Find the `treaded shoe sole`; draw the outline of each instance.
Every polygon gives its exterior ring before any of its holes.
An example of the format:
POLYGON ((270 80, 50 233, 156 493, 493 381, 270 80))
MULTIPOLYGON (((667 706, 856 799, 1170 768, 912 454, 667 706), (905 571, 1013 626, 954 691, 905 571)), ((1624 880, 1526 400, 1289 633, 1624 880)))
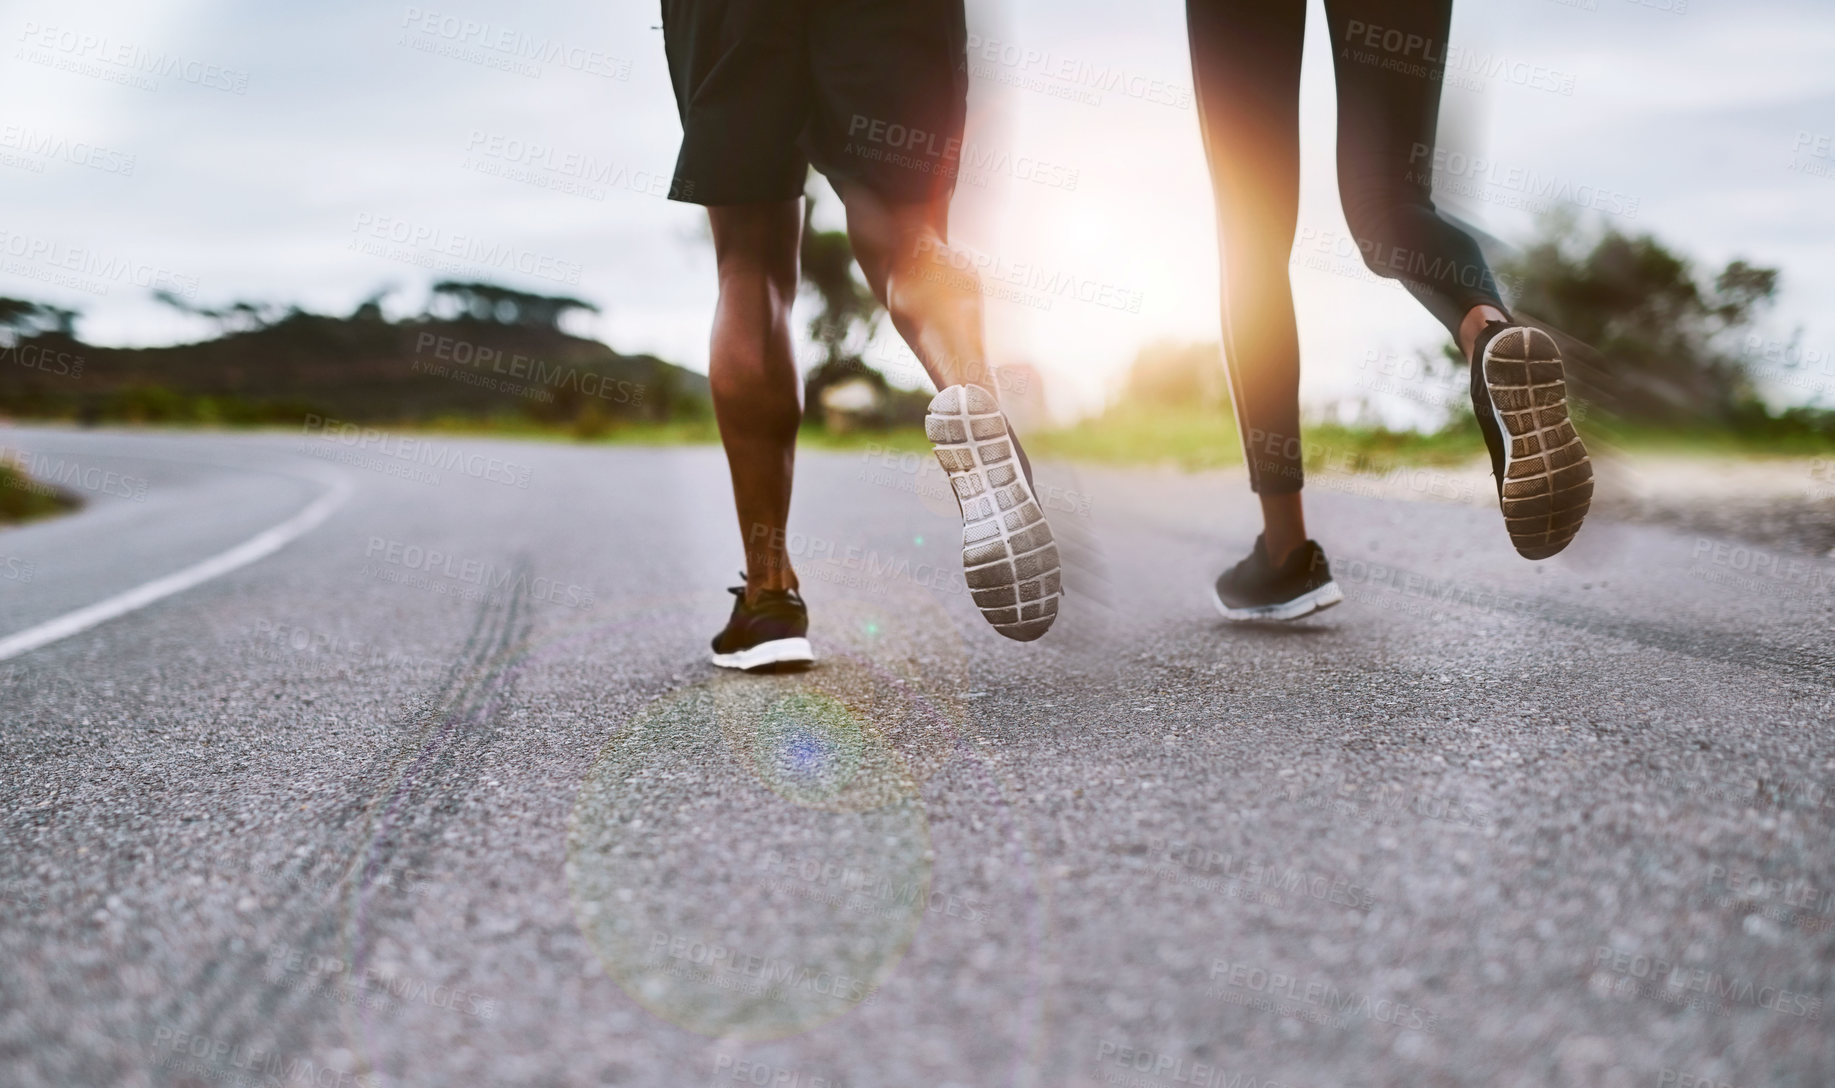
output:
POLYGON ((1513 327, 1499 332, 1487 346, 1482 366, 1494 417, 1504 442, 1504 469, 1500 484, 1500 505, 1512 544, 1523 557, 1536 561, 1557 554, 1572 541, 1589 509, 1593 490, 1593 472, 1588 454, 1569 417, 1563 363, 1555 340, 1539 328, 1513 327))
POLYGON ((748 671, 793 671, 813 665, 815 658, 808 639, 799 637, 767 641, 746 649, 723 654, 714 652, 709 659, 717 667, 748 671))
POLYGON ((965 580, 978 609, 999 634, 1018 641, 1032 641, 1044 635, 1056 618, 1062 591, 1060 557, 1050 528, 1016 457, 1007 424, 992 393, 976 385, 955 385, 940 391, 929 404, 925 427, 940 464, 949 477, 963 517, 963 557, 965 580))
POLYGON ((1287 602, 1244 608, 1231 608, 1213 588, 1213 601, 1221 615, 1227 620, 1238 621, 1270 620, 1283 621, 1296 619, 1332 607, 1344 599, 1341 591, 1334 582, 1328 582, 1287 602))

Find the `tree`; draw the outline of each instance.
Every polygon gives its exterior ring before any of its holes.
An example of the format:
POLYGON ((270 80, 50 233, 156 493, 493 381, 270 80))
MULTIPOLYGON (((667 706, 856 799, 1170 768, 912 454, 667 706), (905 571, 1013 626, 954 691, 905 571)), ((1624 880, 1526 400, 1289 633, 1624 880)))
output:
POLYGON ((350 316, 349 320, 353 322, 381 322, 385 320, 382 308, 383 301, 396 290, 395 284, 385 284, 364 298, 350 316))
POLYGON ((1130 364, 1120 397, 1121 402, 1153 407, 1218 409, 1228 405, 1220 347, 1215 343, 1183 343, 1171 341, 1156 341, 1141 349, 1130 364))
POLYGON ((52 332, 66 338, 75 338, 75 321, 81 316, 79 312, 48 304, 4 297, 0 297, 0 338, 6 345, 52 332))
POLYGON ((1690 261, 1648 234, 1629 236, 1610 226, 1584 233, 1570 216, 1547 220, 1542 239, 1499 265, 1500 278, 1515 287, 1514 309, 1563 336, 1577 394, 1628 420, 1668 425, 1705 420, 1730 424, 1759 400, 1749 372, 1734 348, 1735 339, 1776 299, 1779 271, 1736 259, 1712 275, 1699 274, 1690 261))
POLYGON ((179 295, 163 289, 156 289, 151 294, 156 300, 182 313, 210 321, 216 325, 219 335, 258 331, 271 326, 290 314, 299 312, 297 307, 285 308, 273 303, 238 301, 216 308, 198 305, 179 295))
POLYGON ((429 313, 442 302, 452 302, 460 315, 476 321, 505 325, 559 330, 560 321, 568 312, 579 311, 597 314, 601 309, 591 302, 567 296, 546 296, 488 283, 445 280, 433 284, 429 306, 429 313))
MULTIPOLYGON (((806 215, 800 247, 802 280, 820 306, 807 323, 810 336, 820 348, 820 359, 805 378, 805 414, 815 415, 821 411, 821 394, 829 387, 853 378, 865 378, 884 396, 889 386, 882 373, 865 362, 862 353, 876 330, 883 311, 865 282, 857 275, 850 241, 845 231, 818 231, 813 224, 813 215, 806 215)), ((820 199, 813 188, 807 196, 811 213, 820 199)))

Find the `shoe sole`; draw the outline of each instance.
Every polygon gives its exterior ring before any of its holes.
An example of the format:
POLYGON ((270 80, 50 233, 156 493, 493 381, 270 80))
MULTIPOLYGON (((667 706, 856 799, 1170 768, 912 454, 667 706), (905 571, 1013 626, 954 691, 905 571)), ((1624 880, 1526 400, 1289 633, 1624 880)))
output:
POLYGON ((780 671, 796 671, 812 665, 816 659, 808 639, 799 637, 767 641, 747 649, 730 653, 713 653, 709 659, 717 667, 753 672, 780 671))
POLYGON ((1213 589, 1213 601, 1221 615, 1227 620, 1238 622, 1262 620, 1286 621, 1300 618, 1336 605, 1345 598, 1334 582, 1329 582, 1289 601, 1276 604, 1249 608, 1230 608, 1213 589))
POLYGON ((1537 561, 1557 554, 1570 543, 1589 510, 1593 489, 1593 472, 1588 454, 1569 416, 1563 362, 1554 339, 1538 328, 1516 327, 1501 332, 1488 344, 1483 361, 1485 383, 1505 453, 1498 498, 1513 547, 1526 558, 1537 561))
POLYGON ((943 470, 948 475, 963 518, 963 558, 965 582, 978 609, 999 634, 1017 641, 1032 641, 1044 635, 1056 618, 1062 592, 1061 563, 1051 530, 1017 460, 1006 421, 993 394, 978 386, 960 385, 943 389, 930 403, 924 428, 943 470))

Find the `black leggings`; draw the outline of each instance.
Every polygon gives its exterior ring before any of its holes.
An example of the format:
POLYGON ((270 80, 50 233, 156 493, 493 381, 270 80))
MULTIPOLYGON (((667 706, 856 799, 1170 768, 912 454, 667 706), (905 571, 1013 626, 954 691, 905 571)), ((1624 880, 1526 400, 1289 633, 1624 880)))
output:
MULTIPOLYGON (((1304 483, 1299 433, 1299 351, 1288 268, 1297 224, 1299 192, 1298 111, 1306 0, 1186 0, 1197 102, 1215 196, 1222 257, 1223 348, 1253 490, 1263 494, 1296 493, 1304 483)), ((1338 114, 1337 163, 1343 211, 1368 268, 1401 283, 1454 335, 1465 314, 1480 303, 1505 308, 1483 254, 1468 235, 1438 215, 1431 199, 1433 151, 1452 0, 1324 0, 1333 42, 1338 114)))

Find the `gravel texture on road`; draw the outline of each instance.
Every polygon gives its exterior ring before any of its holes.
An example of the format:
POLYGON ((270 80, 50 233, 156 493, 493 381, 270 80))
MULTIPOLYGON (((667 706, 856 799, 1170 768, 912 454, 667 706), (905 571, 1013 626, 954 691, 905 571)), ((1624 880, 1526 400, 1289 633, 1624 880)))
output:
POLYGON ((1815 1088, 1835 1082, 1835 850, 1835 562, 1710 533, 1595 519, 1561 558, 1534 565, 1514 556, 1494 507, 1316 487, 1309 512, 1348 601, 1297 625, 1228 627, 1213 614, 1209 583, 1253 542, 1253 499, 1233 475, 1040 467, 1039 490, 1065 554, 1067 594, 1058 626, 1040 643, 1016 646, 984 627, 962 587, 954 510, 933 463, 879 453, 802 455, 790 543, 809 600, 819 667, 797 676, 718 675, 704 660, 741 556, 721 453, 399 436, 367 445, 282 436, 100 432, 0 429, 0 444, 145 481, 67 518, 1 531, 0 596, 0 638, 235 546, 348 479, 350 500, 277 554, 0 665, 0 1083, 12 1085, 269 1085, 1003 1086, 1680 1085, 1690 1080, 1815 1088))

